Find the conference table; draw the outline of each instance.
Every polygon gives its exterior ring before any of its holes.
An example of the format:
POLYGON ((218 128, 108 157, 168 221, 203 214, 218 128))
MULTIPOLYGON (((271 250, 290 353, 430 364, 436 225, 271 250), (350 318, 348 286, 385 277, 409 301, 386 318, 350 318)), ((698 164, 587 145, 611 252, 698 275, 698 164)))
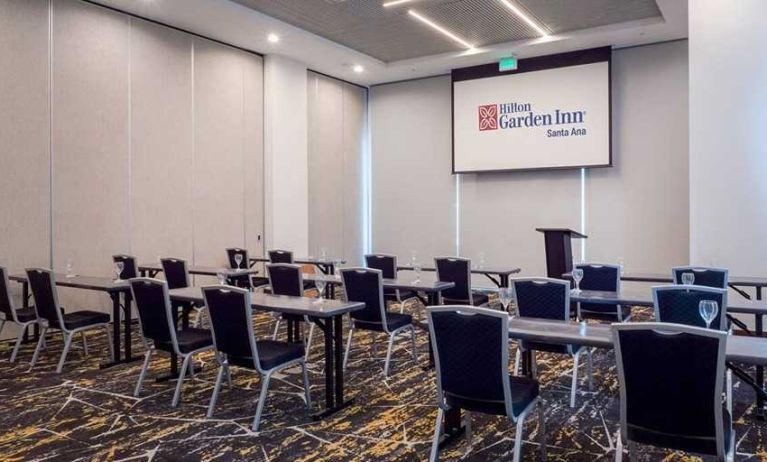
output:
MULTIPOLYGON (((339 258, 327 258, 303 257, 301 258, 294 258, 294 263, 299 264, 312 265, 317 267, 323 274, 334 275, 336 265, 343 265, 347 263, 345 259, 339 258)), ((265 256, 259 257, 249 257, 249 266, 251 267, 260 262, 263 263, 269 263, 270 259, 265 256)))
MULTIPOLYGON (((250 295, 253 310, 265 311, 291 315, 308 316, 324 333, 325 367, 325 410, 314 415, 314 419, 322 419, 352 404, 354 399, 345 399, 344 392, 343 350, 343 315, 352 312, 364 309, 364 303, 358 302, 346 302, 335 300, 274 295, 255 292, 250 295)), ((178 303, 204 304, 204 299, 200 286, 169 290, 169 295, 171 300, 178 303)))
MULTIPOLYGON (((188 267, 188 271, 191 275, 214 276, 221 274, 226 275, 228 281, 240 277, 257 274, 258 270, 251 268, 234 269, 223 267, 196 265, 188 267)), ((161 264, 139 264, 137 269, 142 277, 156 277, 160 272, 164 272, 161 264)))
MULTIPOLYGON (((498 267, 474 266, 469 270, 473 274, 483 275, 493 282, 498 288, 505 287, 509 287, 509 280, 511 275, 521 272, 521 268, 515 267, 498 267)), ((397 269, 404 271, 416 271, 412 265, 398 265, 397 269)), ((422 267, 420 271, 431 272, 436 272, 436 267, 422 267)))
MULTIPOLYGON (((728 276, 728 283, 729 286, 747 299, 751 299, 751 296, 741 288, 748 287, 755 289, 755 297, 758 301, 762 299, 763 288, 767 286, 767 278, 757 277, 736 277, 728 276)), ((674 282, 672 275, 668 274, 650 273, 626 273, 621 275, 621 281, 634 282, 667 283, 670 284, 674 282)))
MULTIPOLYGON (((113 332, 112 337, 114 356, 114 360, 100 365, 102 369, 139 360, 142 358, 132 356, 132 327, 131 308, 132 296, 129 283, 125 280, 117 281, 113 278, 63 274, 54 273, 54 281, 57 286, 106 293, 112 301, 112 310, 113 332), (124 331, 121 332, 120 312, 122 308, 124 331), (121 347, 121 339, 124 335, 124 356, 121 347)), ((23 298, 23 308, 29 308, 29 285, 26 274, 9 275, 9 279, 22 284, 23 298)))
MULTIPOLYGON (((427 299, 425 300, 421 299, 425 306, 430 306, 441 304, 441 295, 442 291, 455 287, 455 283, 442 281, 425 281, 412 278, 407 278, 399 277, 394 279, 390 279, 386 278, 382 279, 382 285, 384 289, 420 292, 426 293, 427 299)), ((339 286, 343 284, 342 277, 338 275, 326 274, 303 274, 303 280, 312 282, 321 281, 330 286, 339 286)), ((326 291, 332 295, 335 291, 326 291)))

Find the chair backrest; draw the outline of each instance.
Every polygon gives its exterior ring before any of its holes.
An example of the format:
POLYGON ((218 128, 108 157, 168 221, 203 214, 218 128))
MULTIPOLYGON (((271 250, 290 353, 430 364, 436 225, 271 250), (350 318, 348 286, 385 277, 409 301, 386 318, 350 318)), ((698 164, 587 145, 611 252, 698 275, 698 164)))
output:
POLYGON ((228 356, 243 358, 253 358, 255 368, 260 371, 260 367, 253 323, 250 292, 246 289, 220 285, 203 287, 203 293, 210 319, 213 342, 217 351, 228 356))
POLYGON ((683 266, 672 268, 673 279, 675 284, 682 284, 682 275, 685 273, 691 273, 695 276, 693 284, 699 286, 705 286, 723 289, 728 288, 728 269, 723 268, 683 266))
POLYGON ((51 327, 60 328, 64 327, 61 313, 58 302, 53 273, 50 270, 41 268, 28 268, 26 271, 30 290, 33 296, 35 309, 38 318, 46 320, 51 327))
POLYGON ((512 288, 518 316, 535 318, 559 320, 570 320, 570 281, 547 278, 518 278, 512 280, 512 288))
POLYGON ((700 453, 723 455, 725 451, 722 394, 724 388, 726 333, 712 330, 675 324, 654 323, 613 324, 613 337, 616 353, 620 391, 621 432, 623 440, 700 453))
POLYGON ((516 420, 512 407, 512 397, 509 379, 508 326, 508 314, 501 311, 465 306, 447 305, 427 308, 430 336, 434 353, 437 383, 438 405, 445 408, 447 397, 454 396, 481 402, 497 402, 505 403, 506 414, 516 420))
POLYGON ((270 263, 282 263, 293 264, 294 262, 293 256, 293 252, 285 250, 269 250, 268 255, 270 263))
POLYGON ((586 290, 609 291, 615 292, 620 291, 620 273, 621 269, 620 265, 588 263, 575 264, 575 268, 583 269, 583 277, 579 285, 581 289, 586 290))
POLYGON ((247 249, 233 247, 235 248, 226 248, 228 264, 230 269, 238 269, 237 263, 235 259, 235 255, 242 255, 242 260, 239 266, 239 269, 245 269, 249 267, 249 258, 247 249))
POLYGON ((726 312, 727 306, 727 289, 721 289, 694 285, 690 286, 672 285, 653 287, 653 298, 655 313, 655 319, 659 322, 681 324, 706 328, 705 322, 699 314, 699 303, 703 300, 715 300, 719 306, 719 311, 711 324, 712 328, 728 331, 726 312))
POLYGON ((129 281, 139 318, 142 336, 157 343, 166 343, 173 342, 175 337, 175 322, 172 322, 168 314, 171 309, 167 282, 158 279, 144 278, 134 278, 129 281))
POLYGON ((396 279, 397 275, 397 257, 393 255, 381 254, 366 254, 365 259, 367 268, 377 269, 382 272, 382 277, 386 279, 396 279))
POLYGON ((112 257, 114 263, 121 262, 123 263, 123 269, 120 278, 124 280, 127 280, 138 277, 137 262, 136 258, 132 256, 128 255, 124 255, 115 255, 112 257))
POLYGON ((15 313, 15 307, 14 307, 10 292, 10 286, 7 269, 0 265, 0 314, 3 314, 3 319, 10 321, 17 321, 15 313))
POLYGON ((350 316, 354 319, 370 322, 383 323, 384 330, 388 332, 388 327, 386 321, 386 305, 384 304, 382 274, 381 270, 366 268, 349 268, 341 270, 346 299, 351 302, 364 302, 366 307, 362 310, 351 312, 350 316))
POLYGON ((189 275, 186 261, 182 259, 170 258, 162 258, 161 262, 167 283, 169 289, 175 289, 188 287, 190 286, 189 275))
POLYGON ((466 300, 468 304, 472 304, 471 281, 471 263, 469 259, 458 257, 436 257, 434 260, 436 269, 437 279, 442 282, 453 282, 455 287, 442 291, 442 295, 447 298, 458 300, 466 300))
POLYGON ((281 263, 265 264, 273 295, 299 296, 303 296, 303 277, 300 265, 281 263))

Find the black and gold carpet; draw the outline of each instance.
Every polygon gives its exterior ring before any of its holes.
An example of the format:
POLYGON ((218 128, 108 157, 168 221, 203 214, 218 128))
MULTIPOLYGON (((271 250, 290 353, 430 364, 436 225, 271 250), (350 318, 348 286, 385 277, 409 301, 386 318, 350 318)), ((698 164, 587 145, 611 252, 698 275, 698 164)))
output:
MULTIPOLYGON (((273 379, 259 434, 250 431, 260 380, 250 371, 234 369, 234 388, 223 387, 214 419, 204 418, 217 371, 211 355, 203 356, 203 369, 185 384, 180 407, 171 409, 170 402, 175 382, 156 383, 149 376, 140 399, 132 397, 141 362, 100 370, 97 364, 108 356, 104 335, 96 332, 90 336, 91 356, 84 359, 82 350, 73 350, 62 374, 54 373, 62 345, 60 336, 50 341, 35 369, 27 371, 34 345, 24 345, 16 364, 9 364, 10 348, 5 341, 0 348, 0 461, 185 461, 208 460, 235 461, 426 461, 436 415, 434 376, 420 367, 426 360, 426 334, 419 331, 420 365, 412 363, 408 342, 402 339, 395 348, 391 377, 383 378, 384 337, 379 335, 375 357, 371 335, 356 335, 347 373, 346 391, 356 404, 323 421, 313 422, 303 400, 299 369, 273 379)), ((538 369, 546 406, 548 461, 612 461, 618 422, 618 389, 613 352, 595 351, 594 388, 590 393, 582 380, 576 408, 569 408, 570 360, 562 356, 538 354, 538 369)), ((441 460, 498 461, 512 458, 514 427, 504 418, 473 416, 474 437, 471 449, 462 438, 441 452, 441 460)), ((753 418, 754 393, 738 381, 735 385, 734 425, 737 443, 737 460, 767 460, 765 424, 753 418)), ((309 362, 315 407, 323 402, 323 353, 318 341, 309 362)), ((523 460, 540 460, 536 414, 525 424, 523 460)), ((691 456, 640 446, 640 460, 697 460, 691 456)), ((149 373, 159 374, 169 370, 168 358, 158 354, 149 373)), ((257 319, 258 332, 266 336, 272 317, 264 315, 257 319)))

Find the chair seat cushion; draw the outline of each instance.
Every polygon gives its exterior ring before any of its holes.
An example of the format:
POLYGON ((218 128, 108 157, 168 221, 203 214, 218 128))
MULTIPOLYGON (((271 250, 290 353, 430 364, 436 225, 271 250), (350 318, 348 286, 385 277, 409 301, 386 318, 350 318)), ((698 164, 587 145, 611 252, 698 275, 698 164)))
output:
POLYGON ((303 357, 305 353, 304 345, 300 343, 292 343, 269 340, 258 340, 256 344, 260 361, 261 368, 265 370, 272 369, 286 363, 303 357))
MULTIPOLYGON (((386 313, 388 331, 390 332, 407 325, 412 324, 412 316, 408 314, 403 314, 391 312, 386 313)), ((383 324, 379 322, 375 322, 355 319, 354 324, 355 328, 357 329, 382 332, 384 331, 383 324)))
MULTIPOLYGON (((539 384, 536 380, 525 377, 509 375, 512 399, 512 410, 515 416, 519 416, 539 394, 539 384)), ((458 407, 469 411, 497 415, 506 415, 505 403, 501 400, 497 401, 478 400, 464 397, 446 392, 447 403, 452 407, 458 407)))
POLYGON ((618 320, 620 322, 627 320, 631 315, 631 306, 620 306, 620 308, 622 319, 618 319, 618 310, 616 305, 587 303, 582 303, 580 308, 581 316, 587 319, 593 319, 607 321, 614 321, 618 320))
POLYGON ((66 329, 69 330, 85 327, 92 325, 107 323, 110 321, 110 315, 106 313, 91 311, 78 311, 62 315, 66 329))
MULTIPOLYGON (((212 337, 210 331, 206 329, 188 328, 183 330, 177 331, 177 338, 179 349, 182 353, 186 353, 207 347, 213 345, 212 337)), ((171 348, 170 343, 162 342, 162 344, 157 346, 159 348, 167 350, 171 348)))
MULTIPOLYGON (((659 432, 627 423, 627 430, 628 439, 642 444, 647 444, 655 446, 703 454, 709 454, 714 455, 717 453, 715 437, 702 437, 690 435, 681 435, 659 432)), ((732 442, 732 419, 730 413, 723 406, 724 448, 726 453, 730 451, 732 442)))
MULTIPOLYGON (((485 304, 489 302, 489 299, 487 295, 481 292, 472 292, 473 306, 480 306, 485 304)), ((443 304, 448 305, 468 305, 470 300, 464 299, 453 299, 445 297, 443 299, 443 304)))
POLYGON ((16 315, 19 322, 24 323, 32 321, 36 319, 36 313, 34 307, 30 307, 16 310, 16 315))
POLYGON ((404 301, 408 299, 416 297, 416 292, 408 290, 399 290, 399 300, 397 294, 397 289, 384 289, 384 300, 388 302, 397 302, 400 300, 404 301))
POLYGON ((254 276, 252 277, 251 278, 251 283, 253 287, 259 287, 264 286, 269 284, 269 279, 265 277, 254 276))

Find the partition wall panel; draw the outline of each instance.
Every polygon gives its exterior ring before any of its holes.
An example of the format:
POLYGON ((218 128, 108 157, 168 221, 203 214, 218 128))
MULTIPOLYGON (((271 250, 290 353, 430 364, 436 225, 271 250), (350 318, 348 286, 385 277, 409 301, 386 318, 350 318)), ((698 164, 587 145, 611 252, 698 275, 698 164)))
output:
MULTIPOLYGON (((19 272, 28 267, 47 267, 50 263, 50 175, 49 126, 48 107, 49 101, 48 0, 0 0, 0 60, 3 64, 0 76, 0 218, 0 265, 6 266, 11 272, 19 272)), ((21 303, 19 286, 13 283, 11 287, 17 303, 21 303)), ((15 334, 14 328, 5 327, 2 338, 15 334)))
POLYGON ((415 250, 423 263, 430 264, 434 256, 456 254, 456 195, 455 178, 451 173, 451 85, 449 76, 439 77, 375 86, 371 89, 371 109, 370 113, 372 181, 372 251, 397 255, 403 264, 410 260, 411 251, 415 250))
MULTIPOLYGON (((63 272, 67 259, 73 260, 75 271, 80 274, 113 274, 110 255, 130 249, 129 176, 129 60, 130 36, 128 17, 74 0, 57 0, 52 3, 51 147, 52 156, 53 261, 55 270, 63 272)), ((84 291, 68 290, 62 303, 75 309, 102 307, 109 298, 84 291)))
POLYGON ((194 151, 191 36, 143 21, 133 20, 131 26, 131 171, 131 248, 123 251, 130 252, 143 262, 154 262, 159 254, 192 260, 193 252, 193 227, 192 200, 194 151))
POLYGON ((309 212, 309 252, 313 255, 319 255, 320 249, 325 247, 330 257, 344 257, 350 266, 362 264, 363 242, 363 202, 366 196, 363 183, 365 175, 363 168, 365 121, 367 98, 366 89, 309 71, 307 83, 308 122, 309 212))
POLYGON ((263 59, 257 56, 243 54, 242 64, 243 82, 243 130, 241 140, 243 153, 244 185, 245 194, 244 203, 245 229, 244 244, 249 250, 252 255, 264 255, 264 167, 264 92, 263 59))
POLYGON ((613 262, 623 261, 628 272, 669 273, 672 266, 689 264, 689 169, 687 40, 613 51, 612 70, 613 121, 613 168, 588 170, 586 185, 586 218, 588 238, 588 259, 592 261, 613 262))

